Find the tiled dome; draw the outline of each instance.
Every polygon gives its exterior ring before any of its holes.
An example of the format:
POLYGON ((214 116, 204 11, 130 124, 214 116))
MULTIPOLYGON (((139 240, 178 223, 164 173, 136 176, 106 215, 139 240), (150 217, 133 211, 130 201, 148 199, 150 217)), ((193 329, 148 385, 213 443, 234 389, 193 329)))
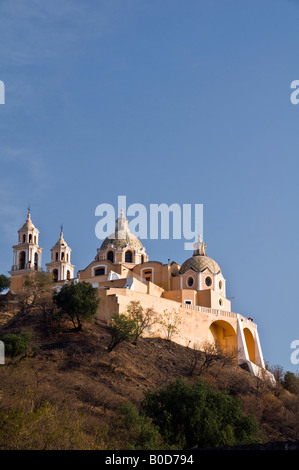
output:
POLYGON ((183 274, 190 269, 192 269, 196 272, 202 272, 206 269, 208 269, 211 273, 215 275, 221 272, 219 265, 212 259, 206 256, 201 255, 197 255, 190 258, 185 261, 182 265, 180 269, 180 274, 183 274))

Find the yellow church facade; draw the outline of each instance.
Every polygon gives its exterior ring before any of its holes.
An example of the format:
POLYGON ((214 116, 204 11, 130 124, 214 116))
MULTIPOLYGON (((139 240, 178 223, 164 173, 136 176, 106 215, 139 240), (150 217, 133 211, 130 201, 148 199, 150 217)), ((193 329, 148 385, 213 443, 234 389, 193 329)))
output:
MULTIPOLYGON (((226 281, 217 262, 207 256, 206 245, 200 237, 194 245, 194 254, 181 265, 170 261, 166 264, 156 261, 150 261, 144 247, 139 239, 130 232, 127 220, 122 210, 120 216, 116 221, 115 232, 104 240, 93 261, 85 268, 78 271, 75 279, 73 266, 70 259, 71 249, 64 240, 62 230, 58 241, 51 250, 51 260, 46 264, 47 270, 51 272, 57 290, 66 282, 88 282, 98 289, 100 303, 97 316, 108 324, 114 314, 125 314, 130 301, 139 301, 144 309, 151 308, 161 316, 170 314, 178 326, 176 333, 171 339, 181 345, 200 349, 205 342, 218 342, 227 349, 234 348, 238 349, 238 363, 248 368, 251 373, 258 375, 265 367, 257 326, 251 319, 231 311, 231 302, 226 296, 226 281)), ((41 269, 41 249, 38 245, 38 232, 28 215, 26 223, 19 231, 18 244, 13 246, 14 260, 11 272, 11 292, 17 293, 26 274, 41 269)), ((164 337, 157 322, 147 334, 164 337)))

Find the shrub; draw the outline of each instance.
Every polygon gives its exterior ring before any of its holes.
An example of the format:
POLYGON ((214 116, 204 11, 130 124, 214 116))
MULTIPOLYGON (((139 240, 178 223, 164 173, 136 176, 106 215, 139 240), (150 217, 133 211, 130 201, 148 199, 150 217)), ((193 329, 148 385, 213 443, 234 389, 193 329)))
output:
POLYGON ((252 415, 247 416, 242 412, 240 401, 227 393, 218 391, 200 379, 193 385, 181 379, 177 379, 165 388, 153 393, 147 392, 143 406, 144 410, 158 428, 163 439, 170 445, 175 445, 177 449, 191 449, 197 447, 202 448, 229 445, 246 444, 258 441, 258 423, 252 415))
POLYGON ((124 341, 128 341, 132 338, 136 327, 135 322, 129 319, 126 315, 123 314, 119 315, 114 315, 111 320, 109 328, 109 332, 111 336, 111 340, 107 351, 111 352, 116 346, 124 341))
POLYGON ((5 347, 5 354, 8 356, 13 358, 20 355, 26 354, 29 346, 29 342, 31 337, 29 333, 27 332, 21 332, 23 333, 15 334, 9 334, 5 335, 1 338, 4 343, 5 347))

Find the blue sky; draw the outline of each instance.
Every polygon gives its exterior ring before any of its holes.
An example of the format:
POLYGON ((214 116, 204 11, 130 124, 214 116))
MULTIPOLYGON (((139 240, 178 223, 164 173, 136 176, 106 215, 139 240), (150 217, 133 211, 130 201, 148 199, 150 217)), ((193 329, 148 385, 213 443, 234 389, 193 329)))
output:
MULTIPOLYGON (((299 1, 276 0, 250 1, 226 0, 161 0, 53 0, 49 2, 12 0, 0 3, 0 78, 5 84, 5 105, 0 105, 0 241, 1 245, 0 272, 7 273, 12 263, 12 246, 17 240, 17 231, 25 221, 27 205, 31 204, 32 219, 40 231, 40 244, 43 248, 43 265, 49 261, 50 249, 59 237, 59 226, 63 221, 65 238, 72 248, 72 261, 78 271, 92 261, 101 242, 95 235, 95 208, 102 203, 117 205, 117 195, 126 195, 128 204, 204 204, 204 240, 207 244, 207 254, 218 262, 227 281, 227 295, 236 297, 232 304, 233 311, 252 317, 257 324, 265 360, 296 372, 299 367, 290 363, 290 343, 299 338, 298 291, 298 205, 299 107, 290 103, 291 82, 299 78, 299 1)), ((143 240, 150 258, 167 262, 168 258, 181 263, 192 254, 184 250, 184 240, 143 240)))

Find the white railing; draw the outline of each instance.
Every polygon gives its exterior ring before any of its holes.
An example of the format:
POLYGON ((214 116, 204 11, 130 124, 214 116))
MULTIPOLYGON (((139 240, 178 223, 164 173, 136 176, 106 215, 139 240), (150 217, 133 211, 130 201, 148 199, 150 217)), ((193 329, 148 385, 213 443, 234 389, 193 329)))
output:
POLYGON ((216 309, 200 306, 188 304, 181 304, 181 308, 183 308, 189 310, 193 310, 202 313, 212 314, 212 315, 225 317, 236 318, 240 318, 241 320, 251 324, 253 326, 257 326, 252 322, 253 321, 248 319, 237 313, 232 312, 219 309, 216 309))

